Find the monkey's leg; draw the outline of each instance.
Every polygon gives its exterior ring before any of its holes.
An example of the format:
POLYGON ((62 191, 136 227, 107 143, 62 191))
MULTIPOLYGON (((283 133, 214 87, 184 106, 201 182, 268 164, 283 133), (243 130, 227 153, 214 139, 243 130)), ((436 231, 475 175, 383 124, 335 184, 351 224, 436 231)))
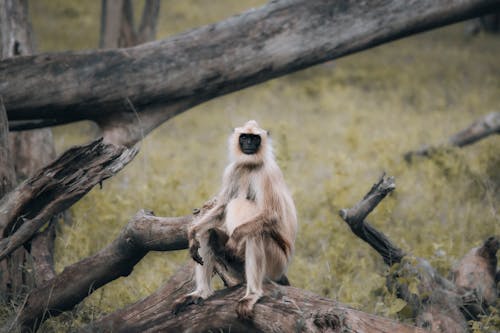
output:
POLYGON ((208 244, 208 235, 204 235, 200 240, 200 247, 199 251, 202 259, 203 259, 203 265, 197 264, 195 268, 195 279, 196 287, 194 291, 182 297, 175 301, 172 309, 172 313, 176 314, 184 310, 188 306, 192 304, 200 304, 214 292, 212 288, 211 283, 214 267, 214 256, 208 244))
POLYGON ((251 237, 247 238, 245 246, 245 272, 247 284, 246 293, 244 297, 239 300, 236 310, 237 314, 240 319, 247 320, 251 319, 253 316, 253 309, 255 304, 261 297, 263 293, 262 290, 262 286, 266 273, 265 271, 266 267, 266 259, 263 241, 262 237, 258 236, 256 237, 251 237))

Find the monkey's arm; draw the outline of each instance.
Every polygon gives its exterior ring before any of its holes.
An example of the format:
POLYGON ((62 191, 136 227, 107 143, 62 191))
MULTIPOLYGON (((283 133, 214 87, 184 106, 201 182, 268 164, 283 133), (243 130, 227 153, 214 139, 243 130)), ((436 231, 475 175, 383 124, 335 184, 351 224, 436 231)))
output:
POLYGON ((198 220, 197 220, 195 224, 189 228, 188 232, 189 250, 191 256, 195 261, 201 265, 203 265, 203 261, 201 257, 198 252, 198 250, 200 247, 200 243, 197 237, 199 235, 205 235, 208 231, 210 229, 217 226, 222 220, 223 215, 225 210, 225 204, 217 204, 198 220))
POLYGON ((261 213, 237 227, 232 234, 227 243, 227 247, 230 249, 236 249, 241 240, 246 237, 253 237, 257 236, 268 237, 275 241, 278 246, 282 249, 287 256, 290 255, 291 249, 291 245, 287 240, 280 232, 279 220, 275 213, 261 213))

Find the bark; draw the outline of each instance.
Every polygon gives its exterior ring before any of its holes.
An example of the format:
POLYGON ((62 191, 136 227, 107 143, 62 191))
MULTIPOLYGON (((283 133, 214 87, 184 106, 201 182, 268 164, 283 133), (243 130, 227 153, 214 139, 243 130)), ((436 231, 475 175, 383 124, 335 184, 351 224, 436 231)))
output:
POLYGON ((146 0, 144 6, 140 24, 138 32, 137 43, 143 43, 155 40, 156 36, 159 15, 160 9, 160 0, 146 0))
POLYGON ((0 97, 0 199, 14 187, 15 183, 15 176, 14 167, 10 158, 8 140, 8 124, 7 115, 3 103, 1 96, 0 97))
MULTIPOLYGON (((255 305, 255 315, 253 321, 241 321, 237 319, 235 308, 238 301, 245 294, 245 288, 240 286, 219 290, 215 295, 204 301, 202 305, 192 305, 178 315, 173 315, 171 305, 177 297, 191 290, 193 283, 182 284, 180 288, 172 292, 172 280, 166 286, 155 294, 127 308, 93 323, 81 331, 86 332, 203 332, 338 332, 423 332, 425 331, 392 320, 368 314, 348 307, 335 301, 327 299, 306 291, 295 288, 266 283, 264 287, 265 297, 255 305)), ((177 283, 184 281, 178 279, 177 283)))
POLYGON ((411 162, 414 156, 430 156, 441 149, 448 147, 463 147, 474 143, 491 135, 500 134, 500 112, 494 112, 482 117, 477 120, 467 128, 450 137, 445 145, 434 147, 425 145, 418 150, 408 152, 404 155, 405 161, 411 162))
POLYGON ((393 177, 386 178, 384 174, 372 187, 365 197, 352 208, 347 209, 343 209, 338 213, 349 226, 354 234, 372 246, 382 257, 387 265, 391 266, 395 263, 399 263, 406 254, 391 242, 383 233, 381 233, 369 224, 365 219, 372 210, 391 192, 395 189, 395 185, 393 177))
POLYGON ((19 311, 17 320, 3 328, 6 331, 18 327, 27 332, 35 331, 41 323, 52 316, 56 316, 63 312, 71 309, 94 291, 109 282, 123 276, 127 276, 132 272, 133 268, 144 256, 149 251, 167 251, 183 249, 187 248, 187 227, 192 220, 192 216, 173 218, 166 218, 156 217, 146 211, 140 211, 128 224, 117 238, 111 244, 94 255, 67 267, 58 275, 30 293, 24 305, 19 311))
POLYGON ((1 38, 0 53, 0 58, 2 59, 14 57, 20 55, 31 55, 33 52, 34 46, 31 26, 28 14, 28 0, 0 0, 0 34, 1 38))
POLYGON ((488 313, 488 307, 494 305, 498 297, 497 283, 496 278, 497 258, 496 254, 499 248, 499 241, 497 237, 490 237, 479 247, 471 249, 460 261, 452 271, 452 280, 459 289, 464 289, 468 296, 474 296, 471 298, 466 298, 464 302, 465 308, 465 314, 468 319, 478 318, 479 315, 483 315, 488 313))
POLYGON ((42 285, 56 275, 54 267, 54 245, 56 234, 56 221, 54 220, 50 221, 47 227, 42 231, 36 234, 30 245, 30 251, 33 262, 34 273, 33 273, 35 285, 38 286, 42 285))
MULTIPOLYGON (((47 232, 35 235, 34 240, 37 246, 31 247, 30 251, 23 249, 19 249, 6 261, 1 264, 4 272, 1 287, 5 295, 16 295, 18 291, 31 287, 35 280, 42 280, 54 275, 52 254, 45 251, 53 248, 54 237, 48 237, 55 232, 55 223, 50 223, 47 232), (31 267, 35 273, 44 273, 39 276, 30 273, 31 267)), ((50 129, 40 129, 27 132, 9 133, 9 156, 5 156, 5 163, 13 164, 17 180, 23 180, 32 175, 35 171, 55 158, 55 150, 50 129)), ((32 36, 32 30, 28 13, 28 2, 24 0, 19 1, 4 0, 0 2, 0 14, 1 54, 2 58, 33 54, 35 48, 32 36)), ((0 234, 4 234, 1 229, 0 234)))
POLYGON ((126 49, 78 53, 51 54, 7 60, 0 63, 0 71, 5 79, 0 86, 0 95, 4 96, 11 129, 31 128, 86 119, 98 121, 115 113, 124 113, 132 104, 139 114, 132 118, 138 127, 158 106, 168 106, 155 121, 145 121, 150 124, 132 137, 115 137, 116 143, 132 144, 168 118, 196 104, 276 77, 415 33, 479 15, 500 6, 500 0, 427 0, 408 3, 394 0, 361 1, 340 1, 322 0, 318 1, 297 0, 293 1, 276 1, 218 23, 196 29, 165 40, 126 49), (173 105, 179 106, 171 111, 173 105))
POLYGON ((414 257, 406 254, 396 246, 383 234, 365 221, 366 216, 375 208, 386 195, 396 188, 392 177, 386 178, 384 174, 363 199, 352 208, 340 210, 340 215, 355 234, 369 244, 379 253, 390 268, 387 283, 390 290, 394 290, 400 298, 407 302, 414 314, 417 326, 436 332, 467 332, 467 320, 478 320, 480 315, 488 314, 487 306, 493 304, 497 297, 497 292, 495 278, 497 260, 496 255, 499 245, 498 239, 494 237, 489 238, 481 247, 473 249, 463 258, 453 273, 454 277, 454 283, 441 276, 425 259, 414 257))
MULTIPOLYGON (((138 302, 104 317, 81 330, 87 332, 103 331, 124 332, 151 332, 158 331, 175 332, 191 330, 196 331, 206 331, 217 328, 229 328, 233 331, 264 332, 289 332, 296 329, 301 329, 305 332, 322 332, 327 329, 339 330, 349 327, 355 332, 363 332, 375 328, 382 332, 420 332, 416 328, 347 308, 346 306, 294 288, 283 288, 271 283, 266 286, 266 295, 270 295, 257 305, 255 322, 241 322, 237 320, 234 307, 238 299, 242 297, 245 288, 241 284, 218 292, 201 306, 191 306, 177 316, 172 315, 172 305, 177 298, 193 290, 194 286, 192 279, 194 262, 190 262, 176 273, 165 285, 152 295, 138 302)), ((36 330, 43 321, 50 317, 72 308, 99 287, 121 276, 128 276, 135 265, 149 251, 167 251, 187 248, 187 228, 193 220, 193 216, 174 218, 155 217, 150 212, 140 211, 128 224, 117 238, 108 246, 94 255, 68 267, 60 274, 30 294, 14 321, 6 325, 2 330, 7 331, 18 328, 26 332, 36 330)), ((201 215, 210 208, 206 205, 201 209, 201 215)))
POLYGON ((121 47, 128 47, 154 40, 155 38, 160 6, 160 0, 146 0, 144 6, 142 17, 139 29, 136 28, 134 22, 134 8, 131 0, 102 0, 101 27, 100 47, 105 49, 121 47))
POLYGON ((121 29, 124 0, 102 0, 101 5, 101 26, 99 48, 115 48, 119 47, 119 44, 121 29))
POLYGON ((3 238, 0 242, 0 260, 30 239, 53 216, 68 208, 97 184, 117 173, 134 158, 138 150, 134 148, 130 149, 102 143, 102 140, 97 140, 87 145, 75 147, 67 151, 56 160, 22 183, 5 197, 0 204, 0 228, 3 232, 3 238))

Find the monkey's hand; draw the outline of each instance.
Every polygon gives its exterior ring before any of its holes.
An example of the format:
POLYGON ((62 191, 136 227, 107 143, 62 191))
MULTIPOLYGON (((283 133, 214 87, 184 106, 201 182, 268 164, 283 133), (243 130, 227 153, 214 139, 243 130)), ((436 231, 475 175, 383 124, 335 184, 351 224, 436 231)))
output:
POLYGON ((199 241, 195 238, 189 240, 189 251, 191 256, 194 261, 201 265, 203 265, 203 260, 199 253, 200 244, 199 241))

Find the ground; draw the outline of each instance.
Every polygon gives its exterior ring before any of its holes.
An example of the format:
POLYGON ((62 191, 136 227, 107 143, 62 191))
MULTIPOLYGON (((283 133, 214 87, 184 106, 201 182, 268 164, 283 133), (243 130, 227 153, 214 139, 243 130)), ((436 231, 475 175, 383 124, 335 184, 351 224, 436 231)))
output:
MULTIPOLYGON (((186 215, 216 193, 227 158, 226 141, 232 127, 254 118, 272 134, 277 158, 297 205, 300 227, 295 255, 289 273, 292 284, 375 314, 404 318, 404 302, 399 301, 384 288, 386 267, 374 251, 354 236, 338 215, 338 209, 354 205, 384 171, 396 177, 397 190, 370 215, 370 221, 406 251, 426 258, 445 275, 461 256, 491 235, 499 233, 500 163, 500 136, 492 137, 467 148, 444 151, 429 159, 421 158, 408 165, 402 155, 425 144, 441 144, 451 135, 486 113, 500 110, 500 36, 482 34, 472 37, 464 34, 464 23, 407 38, 271 81, 203 104, 171 120, 142 141, 139 156, 117 176, 105 182, 103 189, 96 188, 72 208, 73 223, 60 228, 56 248, 57 270, 97 251, 111 241, 138 209, 147 208, 162 216, 186 215)), ((98 43, 100 5, 98 1, 78 2, 40 0, 29 2, 39 51, 93 49, 98 43)), ((60 320, 76 325, 126 305, 155 291, 189 257, 185 250, 177 253, 150 253, 135 269, 131 276, 116 281, 94 293, 76 312, 60 320)), ((259 5, 265 1, 190 1, 162 1, 158 38, 165 38, 181 31, 212 22, 259 5)), ((87 122, 53 129, 59 154, 70 145, 82 143, 95 135, 95 128, 87 122)), ((48 331, 57 324, 50 321, 44 325, 48 331)))

